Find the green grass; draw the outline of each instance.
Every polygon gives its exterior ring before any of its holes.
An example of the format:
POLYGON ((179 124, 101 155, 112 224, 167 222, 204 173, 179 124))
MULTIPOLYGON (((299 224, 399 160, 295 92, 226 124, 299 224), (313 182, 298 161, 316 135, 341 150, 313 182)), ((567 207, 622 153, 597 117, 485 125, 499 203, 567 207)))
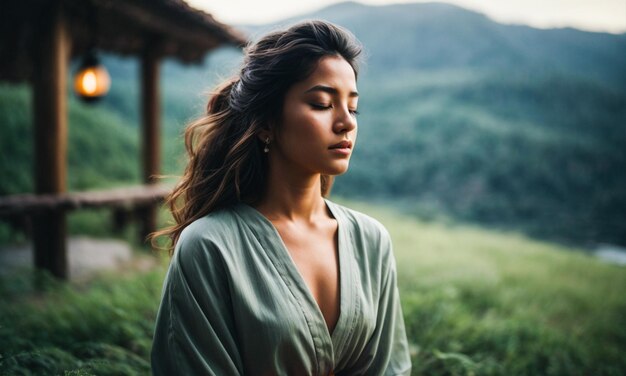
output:
POLYGON ((162 270, 127 276, 112 275, 102 277, 86 286, 76 286, 61 284, 45 277, 39 276, 47 287, 43 293, 36 292, 32 287, 32 277, 28 276, 3 281, 0 287, 3 303, 0 313, 0 374, 17 375, 52 375, 69 373, 73 375, 125 375, 150 374, 149 355, 153 326, 161 288, 162 270))
MULTIPOLYGON (((622 293, 626 282, 626 268, 604 264, 574 249, 535 241, 513 233, 503 233, 465 226, 420 221, 381 207, 350 202, 348 206, 367 213, 383 222, 392 234, 399 273, 399 285, 411 348, 415 375, 626 375, 626 296, 622 293)), ((86 285, 61 284, 47 279, 45 292, 37 292, 32 286, 32 276, 26 274, 0 280, 0 374, 122 375, 149 374, 149 352, 154 321, 165 267, 165 262, 153 271, 145 273, 104 275, 86 285)))
POLYGON ((421 222, 386 209, 350 203, 351 207, 367 212, 384 223, 392 235, 398 267, 399 283, 409 338, 413 346, 414 375, 622 375, 626 373, 626 297, 622 292, 626 282, 626 268, 602 263, 578 250, 532 240, 514 233, 495 232, 477 228, 421 222))

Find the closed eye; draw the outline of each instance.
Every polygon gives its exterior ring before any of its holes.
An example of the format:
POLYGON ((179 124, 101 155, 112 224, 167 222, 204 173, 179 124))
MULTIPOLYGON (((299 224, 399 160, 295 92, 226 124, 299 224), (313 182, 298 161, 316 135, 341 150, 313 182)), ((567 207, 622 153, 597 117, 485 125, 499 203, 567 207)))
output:
MULTIPOLYGON (((328 105, 315 103, 310 103, 310 105, 313 109, 318 110, 328 110, 333 108, 333 106, 332 105, 328 105)), ((355 108, 355 110, 351 110, 349 109, 350 114, 351 114, 354 116, 356 116, 360 114, 355 108)))
POLYGON ((327 110, 332 108, 332 105, 327 105, 315 103, 310 103, 310 104, 313 109, 320 110, 327 110))

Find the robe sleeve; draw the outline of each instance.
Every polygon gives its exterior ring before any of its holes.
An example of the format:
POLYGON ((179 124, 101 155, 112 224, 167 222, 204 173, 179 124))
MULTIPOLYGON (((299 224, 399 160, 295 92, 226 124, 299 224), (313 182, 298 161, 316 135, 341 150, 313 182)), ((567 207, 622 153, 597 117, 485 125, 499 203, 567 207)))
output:
POLYGON ((369 341, 365 353, 371 356, 371 362, 367 369, 368 374, 375 375, 411 375, 411 362, 408 343, 397 285, 396 263, 393 255, 390 237, 386 233, 387 237, 383 243, 383 247, 386 247, 386 260, 381 281, 381 289, 376 319, 376 329, 369 341))
POLYGON ((226 269, 218 248, 210 241, 199 236, 183 232, 177 246, 165 279, 161 303, 157 317, 151 356, 152 371, 154 375, 240 375, 244 372, 236 340, 236 330, 233 319, 226 269))

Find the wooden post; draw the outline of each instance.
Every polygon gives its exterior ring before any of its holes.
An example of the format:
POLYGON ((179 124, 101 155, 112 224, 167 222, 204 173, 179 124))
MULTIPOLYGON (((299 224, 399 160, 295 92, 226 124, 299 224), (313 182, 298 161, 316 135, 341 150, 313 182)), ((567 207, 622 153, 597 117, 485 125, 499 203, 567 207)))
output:
MULTIPOLYGON (((71 40, 60 2, 55 1, 50 12, 40 23, 41 28, 37 33, 40 39, 36 54, 33 76, 33 88, 35 152, 35 185, 36 193, 61 193, 66 191, 67 123, 67 97, 66 88, 68 64, 70 56, 71 40)), ((51 211, 34 217, 33 236, 36 267, 50 271, 54 276, 64 279, 68 278, 68 267, 66 251, 66 218, 64 213, 59 211, 51 211)))
MULTIPOLYGON (((141 71, 142 83, 141 103, 142 111, 142 144, 143 178, 144 183, 149 184, 153 184, 157 182, 156 175, 160 174, 160 113, 159 68, 158 43, 148 43, 142 56, 142 73, 141 71)), ((149 233, 155 231, 156 227, 156 205, 151 205, 140 209, 140 215, 142 223, 140 227, 140 233, 141 241, 145 240, 149 233)))
POLYGON ((124 228, 128 225, 130 215, 128 210, 124 208, 116 208, 112 210, 113 226, 113 230, 118 234, 122 233, 124 228))

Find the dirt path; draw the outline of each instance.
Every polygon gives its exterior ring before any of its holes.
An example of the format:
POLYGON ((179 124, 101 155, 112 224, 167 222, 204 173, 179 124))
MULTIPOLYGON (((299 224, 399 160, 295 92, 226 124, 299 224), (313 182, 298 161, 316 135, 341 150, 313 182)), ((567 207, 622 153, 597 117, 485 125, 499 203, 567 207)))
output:
MULTIPOLYGON (((87 279, 98 272, 116 270, 135 263, 141 269, 148 268, 154 265, 154 260, 147 256, 140 257, 133 254, 131 247, 124 241, 113 239, 97 239, 85 237, 73 237, 68 240, 68 256, 70 280, 82 280, 87 279)), ((6 275, 21 269, 30 269, 34 265, 32 248, 30 244, 16 246, 0 246, 0 275, 6 275)))

